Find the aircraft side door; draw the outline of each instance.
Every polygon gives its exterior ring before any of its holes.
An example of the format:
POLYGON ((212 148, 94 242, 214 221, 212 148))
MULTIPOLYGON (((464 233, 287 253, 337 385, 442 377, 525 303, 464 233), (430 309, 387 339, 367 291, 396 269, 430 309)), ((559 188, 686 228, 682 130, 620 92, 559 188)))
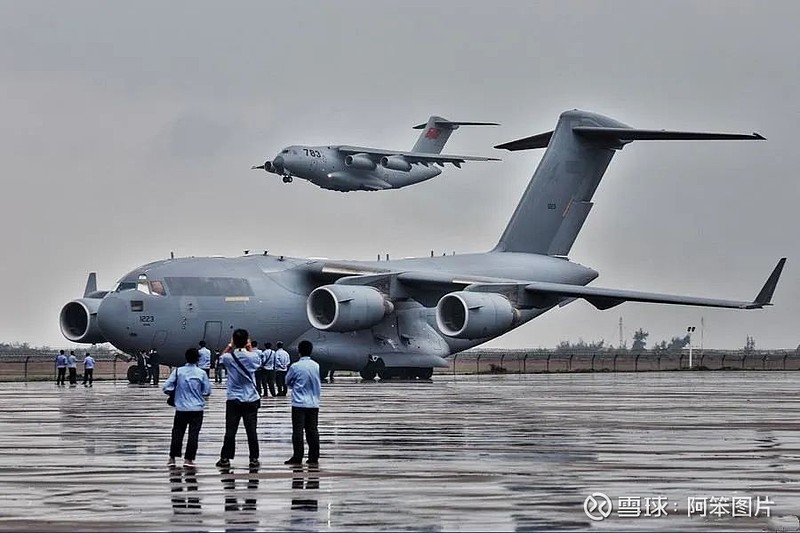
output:
POLYGON ((206 321, 203 339, 206 343, 208 348, 213 351, 219 350, 221 345, 222 322, 216 321, 206 321))

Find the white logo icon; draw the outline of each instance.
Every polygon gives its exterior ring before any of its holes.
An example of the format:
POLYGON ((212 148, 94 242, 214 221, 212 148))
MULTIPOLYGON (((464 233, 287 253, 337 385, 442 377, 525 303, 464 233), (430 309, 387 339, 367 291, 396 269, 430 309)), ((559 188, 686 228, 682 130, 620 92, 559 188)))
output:
POLYGON ((593 521, 601 521, 609 517, 612 511, 612 503, 608 496, 602 493, 597 492, 587 496, 583 505, 586 516, 593 521))

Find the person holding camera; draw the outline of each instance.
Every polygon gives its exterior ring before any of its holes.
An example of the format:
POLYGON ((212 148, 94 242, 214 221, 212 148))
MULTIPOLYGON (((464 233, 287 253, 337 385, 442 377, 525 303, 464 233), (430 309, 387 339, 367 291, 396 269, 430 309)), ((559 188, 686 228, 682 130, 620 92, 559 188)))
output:
POLYGON ((207 374, 197 366, 199 359, 198 349, 190 348, 185 353, 186 365, 175 369, 164 383, 162 389, 167 394, 172 396, 173 402, 167 401, 175 407, 168 466, 174 466, 176 457, 180 457, 184 435, 188 426, 189 432, 184 459, 184 467, 193 468, 198 446, 199 434, 201 430, 206 399, 211 393, 211 386, 207 374))
POLYGON ((260 398, 255 381, 254 373, 261 365, 260 356, 252 351, 248 331, 244 329, 236 329, 233 333, 231 342, 225 349, 219 359, 219 363, 225 367, 227 374, 227 396, 225 416, 225 436, 217 467, 228 468, 235 454, 235 439, 240 421, 242 421, 247 435, 249 454, 249 468, 256 468, 260 467, 259 456, 259 445, 257 435, 257 416, 260 405, 260 398))

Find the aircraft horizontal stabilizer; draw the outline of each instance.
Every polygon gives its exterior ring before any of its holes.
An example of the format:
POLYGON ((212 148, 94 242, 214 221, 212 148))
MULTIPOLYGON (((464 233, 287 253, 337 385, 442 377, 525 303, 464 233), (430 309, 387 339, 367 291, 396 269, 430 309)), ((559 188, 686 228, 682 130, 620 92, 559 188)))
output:
MULTIPOLYGON (((460 126, 499 126, 499 123, 489 122, 461 122, 451 121, 444 119, 435 119, 430 121, 437 126, 452 129, 456 129, 460 126)), ((429 123, 423 123, 412 127, 412 129, 423 129, 427 127, 429 123)))
MULTIPOLYGON (((575 134, 586 139, 598 142, 610 148, 619 148, 623 145, 633 141, 652 140, 767 140, 763 136, 757 133, 748 134, 654 130, 613 127, 575 126, 571 128, 575 134)), ((497 145, 493 148, 515 151, 544 148, 548 146, 555 131, 549 131, 543 133, 497 145)))

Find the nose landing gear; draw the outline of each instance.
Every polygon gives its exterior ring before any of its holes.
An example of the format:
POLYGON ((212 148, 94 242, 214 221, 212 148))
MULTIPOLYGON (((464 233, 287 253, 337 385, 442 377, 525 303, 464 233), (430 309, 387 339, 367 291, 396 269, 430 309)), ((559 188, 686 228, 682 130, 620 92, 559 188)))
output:
POLYGON ((292 176, 288 175, 284 175, 282 179, 284 183, 291 183, 293 180, 292 176))

